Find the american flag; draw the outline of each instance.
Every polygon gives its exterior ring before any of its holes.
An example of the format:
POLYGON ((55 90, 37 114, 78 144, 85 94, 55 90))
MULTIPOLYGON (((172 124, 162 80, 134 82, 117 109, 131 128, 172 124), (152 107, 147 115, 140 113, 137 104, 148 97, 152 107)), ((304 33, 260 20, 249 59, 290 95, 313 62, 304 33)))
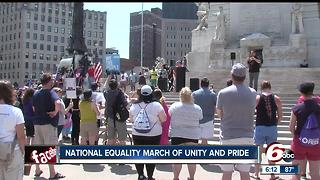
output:
POLYGON ((94 68, 94 78, 97 83, 101 77, 102 73, 102 66, 100 62, 96 62, 98 63, 95 63, 94 68))

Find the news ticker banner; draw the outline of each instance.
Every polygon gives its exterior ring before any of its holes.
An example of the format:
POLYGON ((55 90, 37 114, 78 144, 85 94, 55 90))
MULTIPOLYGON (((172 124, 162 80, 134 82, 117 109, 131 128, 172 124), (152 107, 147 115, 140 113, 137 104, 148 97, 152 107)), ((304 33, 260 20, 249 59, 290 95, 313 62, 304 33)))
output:
POLYGON ((260 171, 262 175, 275 174, 297 174, 299 173, 299 169, 298 165, 261 165, 261 171, 260 171))
POLYGON ((135 146, 26 146, 25 163, 29 164, 41 163, 39 164, 56 163, 66 164, 75 163, 98 163, 96 164, 128 163, 132 164, 137 163, 154 163, 158 164, 165 163, 215 163, 219 164, 230 163, 258 163, 258 147, 253 145, 238 146, 220 145, 208 145, 206 146, 202 145, 194 146, 196 145, 189 146, 185 145, 181 146, 167 145, 169 146, 139 146, 133 145, 135 146))

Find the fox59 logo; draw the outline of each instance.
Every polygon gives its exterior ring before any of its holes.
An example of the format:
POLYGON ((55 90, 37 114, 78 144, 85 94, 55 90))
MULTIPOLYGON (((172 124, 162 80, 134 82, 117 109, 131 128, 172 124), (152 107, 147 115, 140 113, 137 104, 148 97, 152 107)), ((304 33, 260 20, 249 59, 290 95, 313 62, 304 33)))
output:
POLYGON ((281 143, 277 142, 274 142, 267 146, 266 151, 266 155, 269 161, 274 162, 278 162, 282 160, 284 160, 286 162, 292 162, 294 160, 295 156, 293 151, 289 149, 285 149, 283 145, 281 143))

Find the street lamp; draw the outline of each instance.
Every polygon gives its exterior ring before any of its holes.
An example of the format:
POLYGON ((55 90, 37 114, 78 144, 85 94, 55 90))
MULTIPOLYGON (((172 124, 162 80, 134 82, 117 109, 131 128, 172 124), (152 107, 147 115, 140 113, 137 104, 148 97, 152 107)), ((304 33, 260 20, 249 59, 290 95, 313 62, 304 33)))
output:
POLYGON ((142 1, 142 6, 141 21, 141 57, 140 62, 141 60, 140 64, 141 62, 141 70, 143 66, 143 28, 144 30, 143 26, 144 22, 143 21, 143 3, 142 1))

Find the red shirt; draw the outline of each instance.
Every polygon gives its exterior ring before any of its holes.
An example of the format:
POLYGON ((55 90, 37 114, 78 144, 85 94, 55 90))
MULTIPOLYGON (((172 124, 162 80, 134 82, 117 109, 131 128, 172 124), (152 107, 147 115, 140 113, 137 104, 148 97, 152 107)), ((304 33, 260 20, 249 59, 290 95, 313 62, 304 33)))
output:
POLYGON ((94 69, 95 68, 91 67, 87 70, 89 71, 87 72, 90 77, 94 77, 94 69))

